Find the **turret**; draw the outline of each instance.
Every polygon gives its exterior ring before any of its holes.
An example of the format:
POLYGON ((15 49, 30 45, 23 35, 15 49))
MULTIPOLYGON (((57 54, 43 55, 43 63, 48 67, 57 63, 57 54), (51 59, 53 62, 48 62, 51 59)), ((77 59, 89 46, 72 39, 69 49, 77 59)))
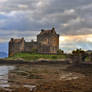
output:
POLYGON ((44 32, 44 29, 41 29, 41 32, 44 32))
POLYGON ((10 41, 13 42, 14 40, 12 37, 10 41))
POLYGON ((54 26, 51 30, 52 33, 56 33, 55 30, 54 26))

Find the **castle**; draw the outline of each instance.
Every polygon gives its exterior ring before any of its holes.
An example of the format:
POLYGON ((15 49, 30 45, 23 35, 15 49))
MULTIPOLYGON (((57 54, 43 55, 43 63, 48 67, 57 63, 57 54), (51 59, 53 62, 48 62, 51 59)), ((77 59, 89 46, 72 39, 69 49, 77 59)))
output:
POLYGON ((24 39, 25 38, 17 39, 11 38, 11 40, 9 42, 9 56, 12 56, 17 53, 22 52, 31 52, 35 50, 37 53, 46 54, 56 54, 58 49, 59 49, 59 34, 56 33, 55 28, 50 29, 52 30, 44 30, 42 29, 40 33, 40 34, 37 35, 37 41, 26 42, 24 39))

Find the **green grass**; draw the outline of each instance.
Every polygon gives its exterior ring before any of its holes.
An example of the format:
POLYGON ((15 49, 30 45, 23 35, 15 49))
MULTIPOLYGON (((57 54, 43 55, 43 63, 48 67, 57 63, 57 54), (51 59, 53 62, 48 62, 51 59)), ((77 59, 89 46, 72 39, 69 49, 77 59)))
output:
POLYGON ((86 62, 91 61, 89 57, 87 56, 85 59, 86 62))
POLYGON ((43 54, 39 54, 25 53, 18 53, 13 56, 11 57, 8 57, 8 59, 17 59, 21 58, 25 60, 37 60, 42 58, 43 59, 49 59, 53 60, 60 59, 65 59, 66 57, 66 55, 53 55, 43 54))

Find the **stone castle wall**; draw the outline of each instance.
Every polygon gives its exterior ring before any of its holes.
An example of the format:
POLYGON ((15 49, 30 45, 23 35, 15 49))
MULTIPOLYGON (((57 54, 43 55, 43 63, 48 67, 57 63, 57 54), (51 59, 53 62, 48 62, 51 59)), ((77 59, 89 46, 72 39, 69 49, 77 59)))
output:
POLYGON ((25 42, 25 40, 23 39, 11 39, 9 43, 9 56, 12 56, 17 53, 22 52, 32 52, 32 51, 37 49, 37 42, 25 42))
POLYGON ((9 56, 12 56, 17 53, 22 52, 33 52, 34 50, 38 53, 49 54, 56 54, 58 49, 59 49, 59 35, 57 34, 56 33, 55 29, 53 28, 50 30, 41 30, 40 34, 37 35, 37 42, 31 41, 32 42, 27 42, 23 39, 25 38, 18 39, 14 39, 12 38, 9 42, 9 56))
POLYGON ((58 49, 59 49, 59 36, 60 35, 56 34, 54 27, 52 30, 42 30, 40 34, 38 35, 37 36, 37 40, 39 45, 38 46, 39 50, 38 48, 38 53, 43 53, 52 54, 56 54, 58 49))
POLYGON ((12 37, 9 43, 9 56, 13 56, 15 54, 19 52, 23 52, 24 50, 24 38, 20 39, 14 39, 12 37))
POLYGON ((37 50, 37 42, 31 41, 33 42, 25 42, 24 45, 24 52, 33 52, 33 50, 37 50))

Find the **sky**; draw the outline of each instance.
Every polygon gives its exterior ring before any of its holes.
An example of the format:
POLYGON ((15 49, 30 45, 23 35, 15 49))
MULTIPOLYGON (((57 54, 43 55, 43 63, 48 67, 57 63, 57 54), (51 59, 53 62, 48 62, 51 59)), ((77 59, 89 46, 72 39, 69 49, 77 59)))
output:
POLYGON ((32 39, 36 40, 36 36, 40 31, 42 29, 50 29, 53 27, 57 28, 56 29, 56 32, 60 34, 60 48, 64 50, 65 52, 69 52, 77 48, 81 48, 85 50, 92 50, 92 0, 0 0, 0 51, 8 52, 8 42, 13 36, 13 38, 17 38, 24 37, 27 41, 31 41, 32 39))

